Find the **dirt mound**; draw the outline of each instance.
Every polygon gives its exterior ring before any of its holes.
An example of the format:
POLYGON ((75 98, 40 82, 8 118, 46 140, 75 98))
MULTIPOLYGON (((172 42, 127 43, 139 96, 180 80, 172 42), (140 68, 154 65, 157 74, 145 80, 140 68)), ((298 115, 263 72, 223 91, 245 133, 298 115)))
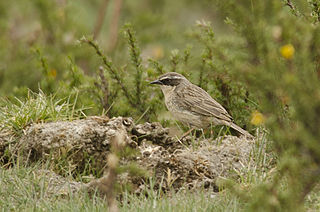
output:
MULTIPOLYGON (((163 127, 158 123, 147 123, 135 125, 132 119, 120 117, 109 119, 105 117, 90 117, 82 120, 34 124, 26 129, 17 146, 30 161, 49 160, 58 163, 62 160, 68 161, 68 170, 84 173, 89 165, 91 170, 95 170, 98 173, 102 173, 106 166, 106 158, 110 152, 112 139, 118 134, 123 134, 126 145, 131 147, 137 150, 139 154, 134 157, 127 158, 121 160, 122 166, 134 160, 138 166, 148 171, 150 176, 154 176, 156 187, 166 190, 186 188, 186 189, 202 187, 207 188, 211 187, 216 188, 216 180, 221 177, 226 178, 237 178, 238 171, 247 166, 250 161, 250 154, 254 145, 254 141, 232 136, 228 136, 214 140, 188 137, 180 141, 175 138, 168 136, 169 130, 163 127)), ((144 182, 148 179, 121 173, 119 181, 122 183, 131 182, 134 186, 134 191, 139 193, 145 189, 146 184, 144 182)))
MULTIPOLYGON (((179 142, 172 138, 163 136, 163 139, 154 139, 151 144, 145 139, 138 148, 141 154, 137 159, 137 163, 141 166, 151 171, 156 180, 156 186, 161 185, 163 190, 173 189, 177 190, 182 188, 189 189, 203 187, 205 188, 212 187, 217 190, 216 180, 220 178, 238 178, 237 173, 249 163, 251 153, 254 141, 232 136, 227 136, 220 140, 197 139, 193 140, 189 137, 184 140, 179 142)), ((145 185, 141 184, 140 188, 137 191, 143 190, 145 185)), ((143 128, 150 123, 136 126, 143 128)), ((159 138, 156 134, 153 138, 159 138)))
POLYGON ((103 170, 106 164, 106 160, 107 156, 110 151, 110 143, 113 137, 117 134, 123 132, 125 141, 129 146, 136 143, 130 139, 128 131, 130 131, 133 124, 132 118, 114 118, 109 120, 107 117, 88 117, 90 118, 69 122, 65 121, 35 124, 32 125, 26 129, 24 134, 20 140, 19 150, 23 150, 25 156, 32 161, 45 160, 53 160, 58 162, 61 160, 67 160, 69 163, 67 169, 73 171, 83 172, 87 165, 90 165, 93 170, 103 170))

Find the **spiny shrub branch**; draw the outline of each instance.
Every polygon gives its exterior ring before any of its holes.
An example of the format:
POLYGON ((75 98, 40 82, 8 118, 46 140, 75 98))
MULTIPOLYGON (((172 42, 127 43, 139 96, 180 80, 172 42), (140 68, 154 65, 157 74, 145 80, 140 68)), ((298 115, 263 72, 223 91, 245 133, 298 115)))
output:
POLYGON ((124 27, 124 34, 127 40, 129 47, 130 55, 132 63, 134 66, 136 70, 135 77, 136 97, 136 103, 137 105, 141 104, 141 100, 142 82, 142 72, 143 74, 142 65, 142 59, 140 55, 141 53, 140 49, 138 46, 138 45, 135 33, 130 24, 126 24, 124 27))
POLYGON ((128 86, 125 86, 122 80, 122 79, 113 65, 112 61, 108 59, 107 58, 103 53, 101 49, 98 44, 91 39, 85 38, 87 37, 82 37, 80 40, 80 42, 89 44, 91 46, 94 48, 97 54, 102 60, 104 65, 114 79, 116 80, 118 84, 121 88, 129 103, 133 106, 137 106, 132 96, 127 87, 128 86))

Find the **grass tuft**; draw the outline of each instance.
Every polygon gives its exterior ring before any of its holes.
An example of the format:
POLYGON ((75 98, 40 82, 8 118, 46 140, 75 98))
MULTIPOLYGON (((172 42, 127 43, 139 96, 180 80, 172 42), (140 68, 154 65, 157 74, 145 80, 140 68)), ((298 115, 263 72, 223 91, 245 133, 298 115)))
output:
POLYGON ((35 93, 29 90, 28 94, 25 100, 21 100, 17 98, 11 99, 2 99, 0 102, 1 107, 0 114, 0 123, 1 129, 10 129, 14 131, 19 134, 24 128, 30 124, 35 123, 49 121, 66 120, 70 121, 85 116, 83 111, 87 108, 76 109, 77 95, 74 102, 71 102, 70 97, 66 99, 56 99, 54 95, 46 96, 40 89, 39 93, 35 93))

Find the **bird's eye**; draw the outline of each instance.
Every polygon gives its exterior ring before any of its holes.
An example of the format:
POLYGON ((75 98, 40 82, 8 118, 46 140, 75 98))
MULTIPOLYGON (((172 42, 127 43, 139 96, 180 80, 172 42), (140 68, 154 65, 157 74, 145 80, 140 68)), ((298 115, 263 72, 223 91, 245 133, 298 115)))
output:
POLYGON ((179 83, 179 79, 165 78, 160 80, 163 85, 174 86, 178 85, 179 83))
POLYGON ((163 78, 165 79, 160 80, 162 84, 166 85, 170 85, 171 80, 167 78, 163 78))

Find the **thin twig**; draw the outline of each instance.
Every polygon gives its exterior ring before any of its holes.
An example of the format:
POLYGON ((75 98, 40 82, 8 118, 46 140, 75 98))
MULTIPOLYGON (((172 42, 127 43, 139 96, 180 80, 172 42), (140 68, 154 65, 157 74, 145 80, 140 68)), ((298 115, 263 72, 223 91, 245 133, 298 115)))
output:
POLYGON ((149 110, 150 108, 150 106, 148 106, 148 107, 143 114, 139 117, 135 123, 135 124, 139 123, 139 122, 146 114, 149 110))
POLYGON ((114 11, 110 25, 109 39, 108 44, 108 51, 110 51, 114 49, 116 45, 118 38, 118 33, 119 19, 121 11, 122 4, 122 0, 115 0, 115 7, 114 11))
POLYGON ((101 80, 101 85, 100 85, 102 92, 103 98, 102 96, 103 103, 102 101, 103 105, 103 108, 106 110, 110 109, 109 108, 108 98, 109 99, 108 83, 106 79, 104 74, 104 70, 102 66, 100 66, 99 69, 99 76, 101 80))
POLYGON ((292 0, 286 0, 285 3, 285 5, 289 6, 295 16, 300 16, 300 14, 298 10, 297 10, 295 6, 291 1, 292 0))
POLYGON ((100 7, 96 22, 93 33, 93 38, 96 39, 97 39, 98 36, 101 30, 105 17, 109 0, 104 0, 102 3, 101 7, 100 7))
POLYGON ((91 181, 88 185, 87 185, 89 189, 93 190, 98 189, 98 190, 102 196, 105 196, 108 204, 109 211, 112 212, 118 212, 119 210, 117 204, 115 188, 115 184, 117 183, 117 169, 119 165, 119 154, 123 149, 125 147, 124 134, 123 132, 120 133, 115 135, 111 142, 111 147, 112 153, 109 154, 107 160, 108 170, 106 175, 105 175, 99 179, 91 181))
POLYGON ((286 3, 287 7, 288 6, 293 10, 295 10, 295 7, 291 1, 292 0, 287 0, 286 3))

